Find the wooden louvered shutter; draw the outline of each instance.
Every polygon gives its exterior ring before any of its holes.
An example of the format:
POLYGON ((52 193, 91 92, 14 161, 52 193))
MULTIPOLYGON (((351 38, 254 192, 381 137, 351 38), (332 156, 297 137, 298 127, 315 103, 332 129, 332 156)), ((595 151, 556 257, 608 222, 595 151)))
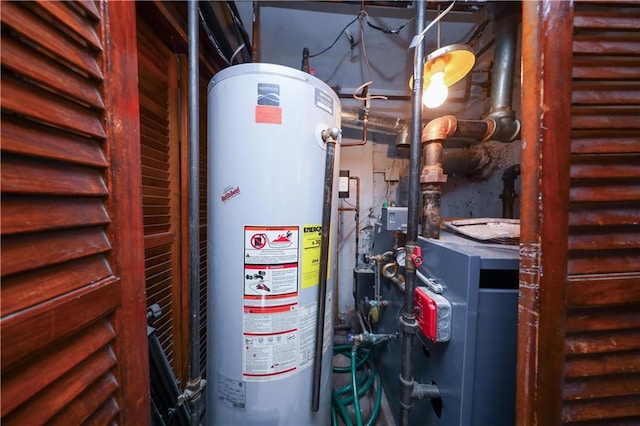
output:
POLYGON ((523 140, 521 230, 520 306, 518 348, 517 425, 640 425, 640 82, 640 5, 636 2, 559 2, 546 0, 541 2, 523 2, 523 140))
POLYGON ((640 424, 640 4, 626 4, 612 1, 605 4, 576 2, 574 6, 573 31, 573 72, 571 122, 567 308, 563 399, 563 423, 573 425, 588 421, 607 420, 612 424, 640 424))
POLYGON ((1 178, 2 199, 1 396, 2 425, 69 424, 147 423, 149 416, 148 361, 142 279, 143 257, 141 232, 138 127, 137 103, 134 6, 128 3, 46 2, 2 2, 2 92, 2 161, 1 178))
POLYGON ((159 38, 144 20, 138 19, 139 82, 142 165, 142 181, 145 251, 145 272, 147 305, 159 304, 162 310, 162 317, 153 323, 162 347, 179 379, 185 383, 188 375, 188 288, 182 266, 185 259, 182 255, 183 233, 181 218, 184 202, 188 193, 181 185, 181 140, 184 130, 179 114, 187 114, 184 105, 184 96, 179 97, 179 76, 181 72, 177 57, 159 38))

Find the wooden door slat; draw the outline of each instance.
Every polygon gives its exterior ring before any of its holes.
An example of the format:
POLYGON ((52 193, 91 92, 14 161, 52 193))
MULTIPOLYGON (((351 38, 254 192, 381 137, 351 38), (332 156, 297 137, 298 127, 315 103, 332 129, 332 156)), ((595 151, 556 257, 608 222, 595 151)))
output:
POLYGON ((117 402, 114 398, 109 398, 103 405, 96 410, 93 414, 84 424, 91 425, 107 425, 117 424, 114 420, 120 412, 120 408, 117 402))
POLYGON ((640 349, 640 339, 638 339, 638 328, 630 330, 610 330, 602 332, 589 332, 567 333, 565 348, 568 355, 583 354, 594 354, 618 352, 640 349))
POLYGON ((83 138, 73 134, 56 130, 25 121, 19 122, 3 115, 0 129, 2 140, 2 151, 31 156, 45 158, 98 167, 106 167, 107 163, 99 141, 95 139, 83 138))
POLYGON ((105 196, 109 193, 103 178, 101 169, 75 165, 40 161, 5 155, 2 158, 2 175, 0 179, 3 192, 10 193, 32 194, 105 196))
POLYGON ((112 395, 118 388, 118 384, 113 374, 107 371, 104 375, 82 391, 82 398, 77 398, 71 401, 53 418, 49 420, 49 424, 61 426, 85 424, 85 421, 104 404, 109 400, 113 401, 112 395))
POLYGON ((90 17, 97 21, 101 19, 101 15, 94 1, 95 0, 75 0, 75 4, 82 8, 87 14, 90 17))
POLYGON ((573 186, 570 190, 570 202, 634 202, 640 199, 640 186, 629 183, 624 184, 607 184, 587 186, 588 185, 578 186, 573 186))
POLYGON ((640 211, 640 202, 636 203, 629 203, 619 204, 613 203, 581 204, 573 204, 570 211, 569 222, 569 227, 602 226, 635 226, 640 224, 640 216, 638 212, 640 211))
POLYGON ((597 420, 623 418, 633 416, 640 416, 640 395, 635 395, 631 396, 610 398, 606 400, 601 399, 581 401, 570 401, 565 404, 563 408, 563 422, 581 422, 591 420, 597 420))
POLYGON ((571 253, 568 262, 568 274, 573 275, 598 274, 605 274, 632 273, 637 271, 637 267, 640 263, 640 250, 596 250, 586 253, 571 253))
POLYGON ((2 78, 2 89, 1 98, 4 111, 10 112, 28 117, 35 121, 93 137, 104 138, 105 134, 99 114, 85 107, 24 83, 3 73, 2 78))
POLYGON ((45 49, 47 53, 64 61, 68 61, 74 66, 85 72, 91 77, 100 81, 104 78, 96 59, 85 47, 79 45, 58 31, 50 24, 34 15, 28 11, 21 5, 9 2, 3 2, 3 11, 1 19, 3 23, 31 41, 45 49))
MULTIPOLYGON (((7 37, 2 39, 2 65, 8 69, 17 72, 57 93, 63 94, 79 102, 98 109, 104 109, 104 103, 95 85, 88 81, 85 76, 76 73, 57 62, 28 47, 12 38, 7 37)), ((54 2, 44 2, 49 5, 54 2)))
POLYGON ((29 425, 44 424, 50 421, 59 412, 69 405, 84 391, 104 375, 110 376, 112 381, 109 387, 111 391, 115 390, 117 383, 109 371, 116 363, 116 358, 112 350, 107 347, 95 353, 87 359, 79 364, 66 375, 45 389, 30 401, 29 406, 24 406, 17 409, 8 416, 2 423, 8 425, 29 425))
POLYGON ((111 249, 111 245, 103 230, 99 228, 91 227, 71 230, 55 231, 34 234, 3 237, 2 242, 3 255, 0 260, 3 277, 16 273, 32 270, 42 267, 103 253, 111 249))
POLYGON ((567 319, 566 330, 568 333, 577 332, 637 329, 640 333, 640 306, 627 303, 621 306, 595 308, 591 307, 583 307, 576 309, 570 309, 567 314, 567 319))
POLYGON ((102 46, 98 36, 92 24, 86 20, 83 16, 79 15, 65 2, 57 2, 37 0, 38 6, 45 10, 61 24, 83 39, 93 50, 103 51, 102 46))
POLYGON ((574 276, 568 280, 567 291, 568 306, 591 306, 595 307, 600 306, 640 303, 640 274, 634 273, 635 274, 605 275, 596 275, 574 276))
POLYGON ((2 327, 0 331, 3 343, 13 350, 1 352, 3 373, 14 367, 19 363, 26 362, 56 342, 84 328, 95 321, 114 311, 120 305, 120 280, 116 278, 109 278, 99 282, 89 285, 51 301, 45 302, 37 306, 2 319, 2 327))
POLYGON ((26 272, 20 274, 2 278, 1 314, 3 317, 78 289, 89 284, 99 281, 111 275, 113 271, 104 256, 98 255, 84 258, 62 264, 26 272))
POLYGON ((564 386, 563 393, 565 400, 579 400, 601 398, 626 396, 640 393, 640 374, 634 374, 630 375, 622 375, 598 377, 591 377, 571 379, 566 382, 564 386))
POLYGON ((629 351, 617 353, 608 353, 593 355, 583 355, 567 357, 565 364, 565 378, 577 378, 589 376, 598 376, 640 373, 640 351, 629 351))
POLYGON ((71 337, 56 351, 47 352, 23 367, 3 374, 2 418, 10 412, 48 386, 56 380, 64 375, 88 357, 105 346, 116 338, 116 334, 110 323, 105 320, 101 320, 71 337))
POLYGON ((625 229, 615 230, 604 228, 590 232, 583 231, 579 234, 574 232, 569 237, 569 243, 568 248, 570 251, 577 250, 603 250, 626 249, 640 249, 640 230, 629 227, 625 229))
POLYGON ((107 225, 110 220, 102 200, 98 198, 78 198, 74 199, 65 197, 47 197, 37 198, 14 196, 3 196, 2 205, 3 214, 0 219, 2 236, 17 233, 32 232, 93 225, 107 225))

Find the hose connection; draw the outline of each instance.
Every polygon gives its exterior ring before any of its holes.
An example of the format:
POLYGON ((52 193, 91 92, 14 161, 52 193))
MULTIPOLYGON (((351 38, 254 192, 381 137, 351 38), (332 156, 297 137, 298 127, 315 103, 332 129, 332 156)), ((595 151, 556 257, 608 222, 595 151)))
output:
POLYGON ((398 338, 398 333, 390 334, 382 334, 370 333, 365 331, 365 332, 355 335, 350 334, 348 337, 350 341, 354 343, 354 346, 364 343, 374 345, 385 341, 390 339, 394 339, 398 338))

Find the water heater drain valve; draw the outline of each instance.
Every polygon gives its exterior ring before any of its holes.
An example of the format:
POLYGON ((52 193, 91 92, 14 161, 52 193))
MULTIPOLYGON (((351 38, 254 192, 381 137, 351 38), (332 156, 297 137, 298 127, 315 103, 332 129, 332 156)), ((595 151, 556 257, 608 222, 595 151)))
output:
POLYGON ((452 313, 451 304, 445 297, 435 293, 424 287, 416 287, 415 291, 416 305, 415 312, 418 326, 423 335, 434 342, 445 342, 450 340, 451 336, 452 313))

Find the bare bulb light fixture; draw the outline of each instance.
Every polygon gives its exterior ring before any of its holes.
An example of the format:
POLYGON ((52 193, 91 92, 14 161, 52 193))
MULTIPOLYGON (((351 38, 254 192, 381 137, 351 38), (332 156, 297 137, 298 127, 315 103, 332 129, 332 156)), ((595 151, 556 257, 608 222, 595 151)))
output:
POLYGON ((430 108, 436 108, 442 105, 446 101, 448 94, 448 88, 466 76, 473 67, 475 63, 475 55, 469 47, 463 44, 453 44, 438 49, 426 57, 424 68, 424 79, 426 87, 423 93, 423 106, 430 108))

